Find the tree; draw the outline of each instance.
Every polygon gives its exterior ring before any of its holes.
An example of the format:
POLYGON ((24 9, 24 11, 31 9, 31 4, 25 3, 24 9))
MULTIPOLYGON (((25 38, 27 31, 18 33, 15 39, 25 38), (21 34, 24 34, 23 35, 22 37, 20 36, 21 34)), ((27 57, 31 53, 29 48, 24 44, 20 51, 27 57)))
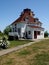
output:
POLYGON ((0 29, 0 33, 3 33, 1 31, 0 29))
POLYGON ((45 30, 44 37, 48 37, 48 32, 46 31, 45 30))
POLYGON ((49 38, 49 34, 48 32, 48 36, 49 38))
POLYGON ((3 35, 3 34, 0 30, 0 37, 4 36, 3 35))
POLYGON ((11 28, 12 27, 8 26, 4 29, 4 34, 8 35, 9 32, 11 32, 11 28))

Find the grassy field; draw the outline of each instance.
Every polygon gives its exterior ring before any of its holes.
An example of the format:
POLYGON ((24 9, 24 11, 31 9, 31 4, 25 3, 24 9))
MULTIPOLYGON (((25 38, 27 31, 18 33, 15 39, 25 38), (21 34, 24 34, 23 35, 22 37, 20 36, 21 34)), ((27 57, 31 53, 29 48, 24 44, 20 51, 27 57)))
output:
POLYGON ((11 48, 12 47, 16 47, 16 46, 25 44, 31 42, 31 40, 15 40, 13 41, 9 41, 10 43, 9 47, 11 48))
POLYGON ((49 65, 49 39, 45 40, 44 40, 32 45, 28 47, 26 47, 15 52, 10 53, 6 55, 0 57, 0 65, 49 65))

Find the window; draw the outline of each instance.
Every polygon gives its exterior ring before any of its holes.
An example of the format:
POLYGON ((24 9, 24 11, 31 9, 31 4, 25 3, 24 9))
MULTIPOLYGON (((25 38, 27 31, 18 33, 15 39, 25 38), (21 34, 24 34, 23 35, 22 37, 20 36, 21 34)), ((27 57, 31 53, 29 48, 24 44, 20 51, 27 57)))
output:
POLYGON ((29 21, 29 17, 27 16, 26 15, 25 21, 29 21))
POLYGON ((15 28, 15 32, 17 32, 16 27, 15 28))
POLYGON ((15 24, 15 27, 17 27, 17 24, 15 24))
POLYGON ((25 22, 25 19, 24 20, 25 22))
POLYGON ((28 34, 31 34, 31 31, 28 31, 28 34))
POLYGON ((34 21, 35 22, 36 22, 35 18, 34 21))
POLYGON ((16 27, 16 24, 15 25, 16 27))
POLYGON ((38 35, 40 35, 40 31, 38 31, 38 35))
POLYGON ((17 25, 16 23, 15 26, 15 32, 17 32, 16 28, 17 30, 17 28, 16 24, 17 25))
POLYGON ((18 28, 18 32, 20 36, 21 33, 21 28, 18 28))
POLYGON ((18 28, 18 32, 20 32, 20 28, 18 28))
POLYGON ((13 27, 13 31, 14 33, 14 29, 13 27))

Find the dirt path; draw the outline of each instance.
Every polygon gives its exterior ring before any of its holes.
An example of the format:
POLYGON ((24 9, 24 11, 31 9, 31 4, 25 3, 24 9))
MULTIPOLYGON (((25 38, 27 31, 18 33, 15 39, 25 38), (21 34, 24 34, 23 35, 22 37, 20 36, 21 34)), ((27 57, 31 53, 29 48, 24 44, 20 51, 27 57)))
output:
POLYGON ((7 54, 11 52, 16 51, 27 46, 29 46, 37 42, 42 41, 40 40, 35 40, 35 42, 31 42, 27 44, 21 45, 18 46, 13 48, 7 49, 0 51, 0 56, 7 54))

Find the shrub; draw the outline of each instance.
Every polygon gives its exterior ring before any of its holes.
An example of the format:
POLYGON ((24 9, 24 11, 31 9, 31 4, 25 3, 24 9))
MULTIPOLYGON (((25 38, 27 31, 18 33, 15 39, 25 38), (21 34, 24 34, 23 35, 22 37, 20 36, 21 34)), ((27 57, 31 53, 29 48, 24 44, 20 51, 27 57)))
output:
POLYGON ((3 36, 2 41, 0 45, 0 49, 1 48, 5 49, 8 48, 8 44, 6 38, 4 37, 3 36))
POLYGON ((18 36, 8 36, 8 40, 18 40, 19 39, 18 36))
POLYGON ((46 31, 45 30, 44 37, 48 37, 48 32, 46 31))

